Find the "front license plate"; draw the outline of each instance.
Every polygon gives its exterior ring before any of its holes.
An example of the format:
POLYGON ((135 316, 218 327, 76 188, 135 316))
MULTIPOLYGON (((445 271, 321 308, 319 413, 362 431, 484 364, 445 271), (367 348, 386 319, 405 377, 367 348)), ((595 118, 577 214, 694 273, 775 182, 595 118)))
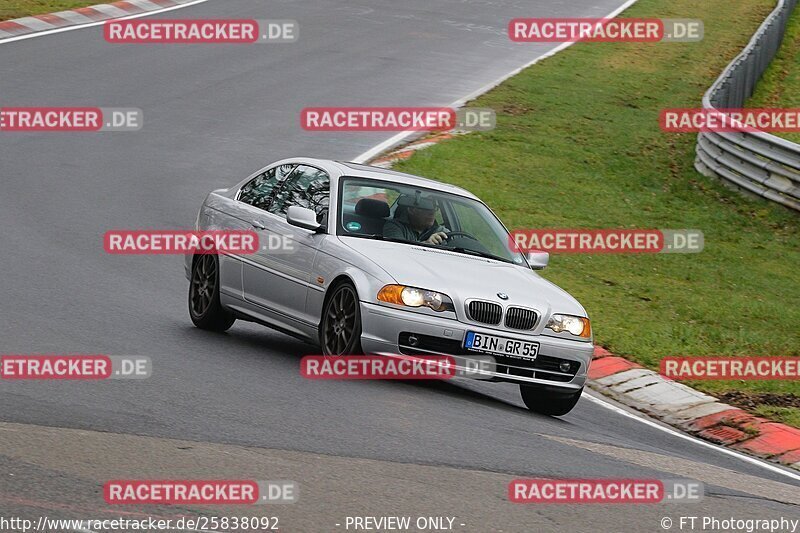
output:
POLYGON ((485 334, 468 331, 465 338, 464 347, 469 350, 477 352, 503 355, 520 358, 526 358, 535 359, 538 353, 539 342, 522 341, 505 337, 485 334))

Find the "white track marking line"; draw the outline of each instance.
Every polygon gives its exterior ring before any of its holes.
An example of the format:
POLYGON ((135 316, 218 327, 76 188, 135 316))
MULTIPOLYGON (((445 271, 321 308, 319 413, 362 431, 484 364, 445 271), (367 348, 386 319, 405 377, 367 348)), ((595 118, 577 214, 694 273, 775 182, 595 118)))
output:
POLYGON ((781 474, 796 481, 800 481, 800 474, 789 471, 781 467, 727 448, 722 447, 683 433, 673 428, 632 413, 605 401, 598 397, 591 395, 585 391, 582 397, 592 402, 602 406, 616 413, 638 421, 644 424, 674 436, 699 445, 736 458, 754 465, 760 466, 775 473, 781 474))
POLYGON ((180 9, 208 2, 210 0, 194 0, 194 1, 183 4, 137 14, 79 25, 65 27, 12 37, 6 38, 0 40, 0 45, 23 40, 59 33, 78 30, 102 25, 111 20, 126 20, 139 18, 180 9))
MULTIPOLYGON (((461 107, 467 102, 487 92, 508 79, 542 60, 550 57, 576 43, 574 42, 565 42, 537 57, 523 66, 517 68, 464 97, 457 100, 452 103, 447 107, 457 108, 461 107)), ((421 132, 413 131, 403 131, 384 141, 351 160, 356 163, 364 163, 383 152, 400 144, 407 138, 421 132)), ((628 0, 603 18, 613 18, 626 9, 637 2, 639 0, 628 0)))

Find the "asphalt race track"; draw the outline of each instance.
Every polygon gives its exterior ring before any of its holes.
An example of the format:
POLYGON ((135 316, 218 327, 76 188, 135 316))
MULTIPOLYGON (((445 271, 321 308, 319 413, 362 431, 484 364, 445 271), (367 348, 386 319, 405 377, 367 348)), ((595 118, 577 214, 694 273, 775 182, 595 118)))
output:
MULTIPOLYGON (((574 411, 560 420, 528 413, 514 385, 481 383, 329 382, 303 380, 298 360, 316 348, 270 330, 239 322, 225 335, 212 334, 193 328, 186 307, 187 285, 180 256, 109 256, 103 252, 102 235, 109 229, 190 227, 206 193, 231 184, 271 161, 295 155, 351 160, 389 137, 391 133, 309 133, 299 128, 299 110, 311 106, 445 106, 534 59, 555 45, 514 45, 505 37, 508 20, 515 17, 602 17, 617 8, 621 0, 375 0, 215 0, 157 16, 165 18, 294 19, 301 25, 297 43, 251 45, 115 45, 104 42, 101 26, 0 44, 0 106, 67 106, 134 107, 144 110, 144 129, 134 133, 0 133, 0 295, 0 353, 147 355, 154 361, 154 375, 142 381, 0 383, 0 515, 99 518, 118 514, 102 501, 102 483, 113 478, 208 479, 293 479, 301 485, 301 501, 293 505, 208 510, 218 514, 275 513, 285 531, 343 531, 346 515, 454 516, 454 531, 663 531, 661 517, 671 517, 677 531, 679 516, 800 519, 800 479, 655 428, 584 397, 574 411), (695 479, 706 483, 708 493, 701 503, 632 506, 516 505, 506 501, 508 480, 524 477, 695 479)), ((136 507, 125 512, 173 517, 190 509, 136 507)))

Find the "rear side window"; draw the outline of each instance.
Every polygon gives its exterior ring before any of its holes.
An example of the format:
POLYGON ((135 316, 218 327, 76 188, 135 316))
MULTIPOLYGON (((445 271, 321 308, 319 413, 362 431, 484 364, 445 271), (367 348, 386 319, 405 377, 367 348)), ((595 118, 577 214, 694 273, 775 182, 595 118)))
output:
POLYGON ((245 185, 241 190, 239 194, 239 200, 250 205, 264 210, 268 210, 280 183, 285 180, 295 167, 295 165, 281 165, 272 168, 257 176, 245 185))
POLYGON ((269 209, 272 213, 284 215, 290 206, 298 206, 314 210, 320 221, 328 209, 330 198, 330 178, 325 172, 316 168, 303 165, 299 165, 296 169, 281 187, 269 209))

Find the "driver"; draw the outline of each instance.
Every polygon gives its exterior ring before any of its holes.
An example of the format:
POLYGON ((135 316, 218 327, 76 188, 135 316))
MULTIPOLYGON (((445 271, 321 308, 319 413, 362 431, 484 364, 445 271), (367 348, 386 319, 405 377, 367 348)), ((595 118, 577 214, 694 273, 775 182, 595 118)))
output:
POLYGON ((416 196, 403 196, 398 199, 398 206, 407 207, 401 215, 387 221, 383 227, 383 237, 398 239, 435 245, 439 245, 447 239, 448 228, 436 223, 436 202, 432 198, 423 196, 418 190, 416 196))

